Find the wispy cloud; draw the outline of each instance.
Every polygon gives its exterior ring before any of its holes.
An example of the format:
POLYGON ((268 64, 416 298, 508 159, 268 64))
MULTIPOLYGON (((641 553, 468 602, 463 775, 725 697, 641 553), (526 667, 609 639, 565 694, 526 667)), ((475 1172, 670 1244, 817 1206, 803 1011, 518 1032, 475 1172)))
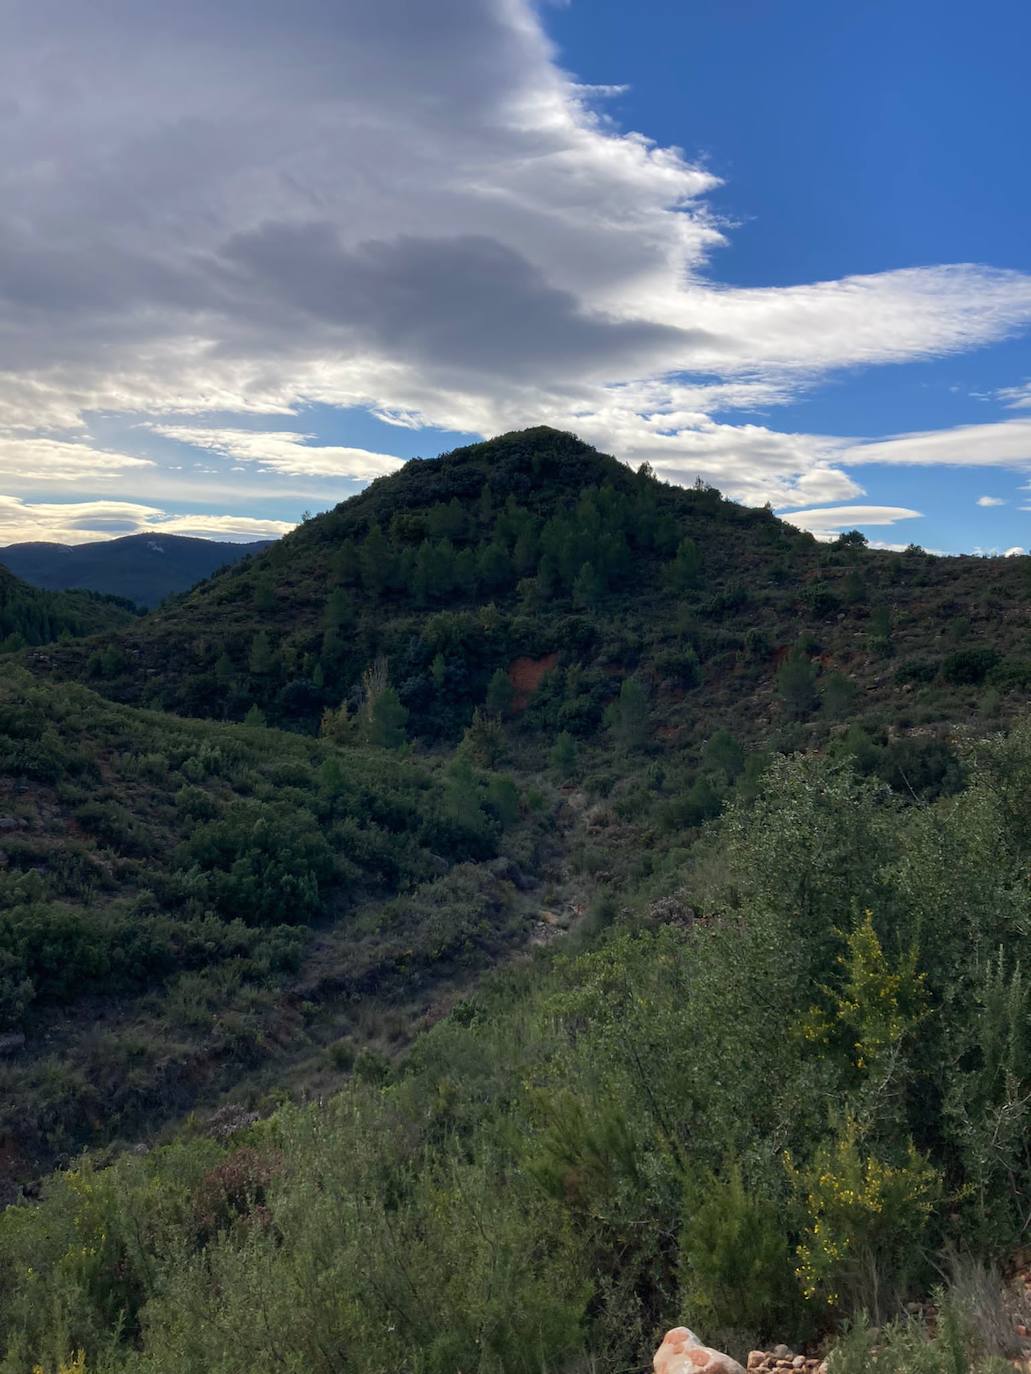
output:
POLYGON ((785 521, 811 533, 819 539, 830 539, 847 530, 860 526, 890 526, 902 521, 921 517, 922 512, 903 507, 872 505, 853 505, 794 511, 780 511, 780 515, 785 521))
POLYGON ((996 398, 1009 408, 1014 409, 1031 409, 1031 377, 1019 385, 1000 389, 994 393, 996 398))
POLYGON ((284 431, 263 432, 228 428, 207 428, 183 425, 151 424, 150 428, 156 433, 181 443, 240 461, 251 462, 282 473, 294 475, 329 476, 368 480, 397 470, 403 463, 398 457, 358 448, 317 444, 315 435, 284 431))
POLYGON ((135 502, 107 501, 34 503, 0 495, 0 545, 29 541, 46 541, 70 544, 86 543, 123 535, 147 532, 180 534, 236 541, 277 538, 292 528, 289 522, 225 514, 170 514, 159 508, 135 502))
POLYGON ((977 498, 976 504, 980 507, 990 508, 1003 506, 1007 504, 1006 499, 984 495, 977 498))

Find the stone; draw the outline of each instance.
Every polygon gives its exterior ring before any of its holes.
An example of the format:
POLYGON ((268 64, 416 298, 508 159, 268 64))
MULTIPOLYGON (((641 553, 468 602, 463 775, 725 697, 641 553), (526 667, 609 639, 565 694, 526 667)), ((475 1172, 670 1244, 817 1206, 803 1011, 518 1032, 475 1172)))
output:
POLYGON ((759 1369, 763 1365, 766 1360, 766 1352, 759 1350, 753 1350, 748 1354, 746 1368, 750 1371, 759 1369))
POLYGON ((789 1359, 793 1358, 793 1353, 789 1347, 783 1344, 779 1344, 773 1347, 772 1354, 777 1360, 789 1359))
POLYGON ((792 1361, 793 1368, 798 1369, 803 1369, 806 1364, 806 1360, 804 1356, 798 1355, 792 1361))
POLYGON ((20 1031, 11 1031, 0 1034, 0 1057, 5 1057, 14 1053, 23 1048, 26 1042, 25 1034, 20 1031))
POLYGON ((686 1327, 678 1327, 668 1331, 654 1358, 653 1367, 656 1374, 747 1374, 741 1365, 729 1356, 703 1345, 697 1336, 686 1327))

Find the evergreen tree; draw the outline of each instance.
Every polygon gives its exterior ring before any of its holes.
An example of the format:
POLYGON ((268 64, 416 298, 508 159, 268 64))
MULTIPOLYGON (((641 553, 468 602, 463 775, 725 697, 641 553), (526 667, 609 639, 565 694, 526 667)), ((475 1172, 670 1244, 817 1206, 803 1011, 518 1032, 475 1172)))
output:
POLYGON ((355 721, 351 714, 348 704, 345 700, 337 710, 327 708, 322 715, 320 725, 320 737, 339 745, 353 742, 355 734, 355 721))
POLYGON ((572 587, 572 598, 575 606, 591 610, 599 604, 604 594, 604 582, 592 563, 586 561, 581 567, 572 587))
POLYGON ((562 777, 567 778, 572 775, 576 767, 578 759, 578 751, 575 739, 568 731, 562 731, 558 735, 550 752, 549 759, 550 764, 562 777))
POLYGON ((216 661, 215 668, 215 675, 220 685, 225 686, 232 680, 235 670, 233 662, 227 651, 223 649, 216 661))
POLYGON ((438 692, 443 689, 446 677, 446 661, 443 654, 438 652, 433 659, 430 670, 430 674, 433 681, 434 685, 438 692))
POLYGON ((349 537, 343 541, 337 553, 334 563, 333 570, 336 577, 343 585, 350 585, 358 582, 361 575, 361 560, 358 548, 353 538, 349 537))
POLYGON ((406 728, 409 712, 403 705, 395 689, 387 684, 374 698, 367 720, 367 742, 378 747, 394 749, 400 748, 406 742, 406 728))
POLYGON ((250 674, 257 676, 266 676, 272 673, 275 666, 276 660, 267 631, 261 630, 254 636, 249 654, 248 667, 250 674))
POLYGON ((793 719, 800 720, 811 714, 817 704, 816 683, 816 667, 802 647, 797 645, 782 662, 776 676, 776 687, 788 714, 793 719))
POLYGON ((394 564, 394 552, 377 521, 371 527, 361 547, 360 560, 362 586, 375 597, 381 596, 387 588, 391 580, 394 564))
POLYGON ((465 732, 459 748, 459 757, 467 761, 471 760, 484 768, 493 768, 504 759, 506 752, 506 740, 503 728, 497 719, 476 708, 471 722, 465 732))
POLYGON ((513 576, 513 569, 511 560, 503 545, 493 541, 483 549, 479 559, 479 579, 481 587, 488 592, 504 589, 511 583, 513 576))
POLYGON ((243 725, 250 727, 265 727, 267 724, 267 719, 263 710, 255 703, 250 706, 243 719, 243 725))
POLYGON ((485 704, 487 711, 496 716, 501 717, 508 715, 511 710, 514 698, 514 688, 507 672, 502 668, 498 668, 491 677, 487 691, 485 704))
POLYGON ((649 710, 647 696, 644 686, 636 677, 628 677, 623 681, 618 698, 610 704, 606 711, 606 722, 620 747, 627 750, 641 748, 647 736, 649 724, 649 710))
POLYGON ((255 582, 254 593, 254 604, 255 610, 261 613, 267 613, 273 611, 276 604, 271 576, 263 573, 255 582))
POLYGON ((737 739, 727 730, 719 729, 708 741, 703 751, 702 758, 703 765, 707 768, 724 774, 728 783, 733 783, 744 770, 745 764, 745 751, 737 739))
POLYGON ((669 567, 670 584, 675 591, 682 592, 695 588, 699 584, 701 568, 701 557, 695 542, 689 538, 684 538, 679 544, 675 557, 669 567))

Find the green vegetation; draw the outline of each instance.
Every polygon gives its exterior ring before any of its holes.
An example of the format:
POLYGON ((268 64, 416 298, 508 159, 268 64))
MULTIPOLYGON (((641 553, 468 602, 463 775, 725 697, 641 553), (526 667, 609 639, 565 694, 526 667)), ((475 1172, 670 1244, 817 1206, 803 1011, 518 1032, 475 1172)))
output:
MULTIPOLYGON (((1031 915, 1027 886, 1031 724, 971 752, 966 788, 949 800, 917 808, 836 763, 801 757, 776 762, 754 800, 735 804, 676 872, 698 906, 695 921, 665 924, 644 889, 629 914, 580 954, 551 956, 495 976, 416 1043, 403 1064, 355 1059, 352 1083, 330 1103, 281 1111, 224 1142, 193 1129, 154 1152, 56 1174, 39 1203, 12 1207, 0 1219, 0 1312, 11 1371, 85 1350, 87 1370, 247 1371, 278 1363, 330 1373, 345 1352, 352 1368, 521 1370, 636 1367, 664 1328, 689 1311, 710 1338, 737 1351, 779 1334, 802 1339, 863 1310, 880 1325, 929 1288, 949 1247, 990 1258, 1019 1243, 1030 1200, 1031 1027, 1021 955, 1031 915)), ((899 1353, 919 1339, 901 1329, 880 1357, 885 1369, 909 1369, 899 1353)), ((860 1327, 842 1349, 852 1360, 865 1338, 860 1327)))
POLYGON ((510 711, 500 677, 516 658, 557 655, 547 693, 550 711, 514 703, 521 730, 547 749, 562 728, 581 740, 595 737, 604 711, 630 675, 641 684, 668 737, 700 751, 709 733, 722 726, 752 745, 765 744, 777 723, 796 728, 797 743, 820 744, 844 721, 945 730, 962 723, 981 724, 984 693, 994 691, 1002 718, 1020 710, 1031 672, 1023 641, 1028 559, 945 558, 871 550, 854 538, 823 546, 764 511, 735 505, 710 488, 681 489, 658 483, 646 468, 637 474, 565 433, 538 428, 412 463, 326 514, 313 518, 263 553, 215 574, 207 583, 117 637, 114 657, 69 645, 32 663, 37 672, 83 680, 92 654, 92 683, 112 699, 191 715, 241 721, 255 704, 272 725, 316 734, 324 711, 361 707, 365 672, 379 658, 407 716, 406 736, 429 745, 458 742, 478 708, 504 718, 510 711))
MULTIPOLYGON (((361 746, 348 749, 256 728, 215 726, 113 706, 83 687, 41 685, 16 670, 0 686, 0 906, 0 1032, 25 1032, 28 1050, 0 1068, 5 1088, 0 1123, 7 1145, 8 1179, 86 1139, 115 1135, 159 1116, 172 1080, 197 1074, 200 1060, 258 1061, 270 1052, 264 1037, 291 985, 309 978, 314 956, 323 974, 373 993, 403 970, 410 980, 423 968, 473 967, 512 936, 490 892, 489 874, 464 897, 452 885, 463 863, 486 864, 518 817, 518 803, 499 803, 499 779, 464 768, 460 794, 448 776, 361 746), (384 906, 400 894, 422 894, 412 909, 384 906), (83 1016, 95 1019, 104 1010, 92 1034, 84 1035, 83 1016)), ((185 1085, 170 1106, 190 1100, 185 1085)))
POLYGON ((135 607, 123 598, 84 591, 41 591, 22 582, 0 566, 0 654, 7 654, 30 645, 45 645, 60 639, 71 639, 127 626, 135 619, 135 607))
POLYGON ((758 1343, 839 1341, 831 1370, 989 1371, 1015 1350, 995 1271, 1021 1245, 1031 1209, 1031 998, 1022 959, 1031 927, 1031 724, 1023 717, 1031 656, 1022 639, 1027 560, 944 559, 870 550, 855 532, 825 546, 708 488, 673 490, 551 430, 532 430, 411 465, 172 605, 90 642, 28 650, 0 689, 0 1184, 0 1373, 154 1374, 413 1370, 414 1374, 609 1374, 645 1367, 663 1330, 684 1321, 739 1357, 758 1343), (947 1272, 935 1330, 910 1318, 947 1272))

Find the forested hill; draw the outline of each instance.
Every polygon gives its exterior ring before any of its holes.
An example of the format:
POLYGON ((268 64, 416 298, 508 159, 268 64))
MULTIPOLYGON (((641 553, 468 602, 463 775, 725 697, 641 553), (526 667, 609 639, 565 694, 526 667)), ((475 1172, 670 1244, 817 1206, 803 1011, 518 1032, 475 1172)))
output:
POLYGON ((0 653, 8 653, 29 645, 44 645, 61 638, 74 638, 117 629, 133 622, 135 617, 131 604, 119 598, 99 595, 85 591, 56 592, 44 591, 28 585, 0 565, 0 653))
POLYGON ((184 592, 217 570, 268 547, 269 540, 235 544, 193 537, 147 533, 81 545, 68 545, 49 542, 29 542, 0 547, 0 562, 19 577, 38 587, 53 590, 79 588, 126 598, 143 607, 152 607, 173 594, 184 592))
POLYGON ((859 535, 824 546, 764 510, 741 507, 710 488, 681 489, 598 453, 571 435, 538 427, 409 464, 241 565, 223 570, 179 602, 95 648, 63 647, 31 658, 36 672, 83 679, 114 699, 195 715, 240 719, 254 709, 275 725, 314 731, 326 710, 362 700, 362 675, 382 659, 413 732, 424 741, 458 739, 495 684, 494 703, 546 740, 562 732, 585 741, 598 735, 606 709, 630 678, 647 698, 664 740, 692 748, 723 726, 753 742, 790 722, 802 744, 860 716, 874 728, 975 724, 1020 704, 1031 681, 1031 647, 1025 647, 1031 559, 936 558, 914 548, 902 554, 867 549, 859 535), (510 701, 499 674, 513 683, 510 701))

